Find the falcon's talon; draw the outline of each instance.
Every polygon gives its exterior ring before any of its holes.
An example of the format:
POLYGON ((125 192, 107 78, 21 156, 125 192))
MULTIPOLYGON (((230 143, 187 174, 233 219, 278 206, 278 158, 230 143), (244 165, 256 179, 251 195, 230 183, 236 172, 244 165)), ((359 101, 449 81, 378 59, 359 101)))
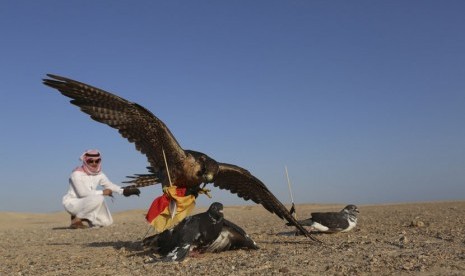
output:
POLYGON ((211 190, 206 188, 200 188, 198 194, 204 194, 210 198, 212 198, 211 194, 210 193, 211 190))

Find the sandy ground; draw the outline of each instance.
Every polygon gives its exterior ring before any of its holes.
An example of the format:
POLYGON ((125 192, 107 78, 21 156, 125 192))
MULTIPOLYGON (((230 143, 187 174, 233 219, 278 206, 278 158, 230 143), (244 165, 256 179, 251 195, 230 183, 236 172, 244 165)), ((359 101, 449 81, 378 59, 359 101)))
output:
MULTIPOLYGON (((144 220, 145 210, 135 210, 114 214, 115 224, 106 228, 69 230, 69 216, 65 213, 35 214, 0 212, 0 275, 209 275, 465 275, 465 201, 367 206, 359 206, 360 212, 358 227, 349 233, 318 235, 325 245, 315 244, 305 237, 288 235, 293 232, 293 228, 287 226, 278 218, 259 206, 226 207, 224 213, 227 218, 244 228, 261 248, 255 251, 238 250, 219 253, 207 253, 194 258, 190 257, 182 263, 145 263, 151 258, 140 242, 149 228, 144 220)), ((345 205, 297 205, 299 218, 307 217, 311 211, 337 211, 345 205)), ((198 208, 197 213, 206 209, 198 208)))

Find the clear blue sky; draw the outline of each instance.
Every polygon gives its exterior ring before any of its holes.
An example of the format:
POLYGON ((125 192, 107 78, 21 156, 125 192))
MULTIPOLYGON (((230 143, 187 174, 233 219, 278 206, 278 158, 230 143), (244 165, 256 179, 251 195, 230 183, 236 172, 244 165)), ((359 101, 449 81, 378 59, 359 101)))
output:
MULTIPOLYGON (((47 72, 66 76, 104 89, 143 105, 164 121, 184 148, 202 151, 219 161, 235 164, 245 168, 264 182, 282 202, 290 203, 284 167, 288 167, 296 203, 338 203, 371 204, 397 202, 465 199, 465 1, 113 1, 58 1, 0 1, 0 8, 0 115, 1 119, 0 168, 1 175, 0 211, 45 212, 62 210, 61 199, 68 187, 68 175, 79 164, 78 157, 84 149, 99 148, 104 156, 103 170, 114 183, 121 183, 127 175, 145 172, 146 158, 110 127, 96 122, 70 104, 67 98, 42 84, 41 80, 47 72)), ((141 198, 117 198, 109 207, 114 211, 148 207, 161 190, 159 186, 143 189, 141 198)), ((214 198, 210 201, 203 197, 198 202, 204 207, 214 200, 229 205, 247 204, 236 196, 211 186, 214 198)))

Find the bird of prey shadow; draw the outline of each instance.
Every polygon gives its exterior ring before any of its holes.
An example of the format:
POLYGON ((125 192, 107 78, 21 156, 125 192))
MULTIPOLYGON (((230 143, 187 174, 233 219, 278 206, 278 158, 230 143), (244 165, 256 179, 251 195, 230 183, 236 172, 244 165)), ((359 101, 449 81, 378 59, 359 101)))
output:
POLYGON ((44 84, 57 90, 67 97, 71 98, 71 103, 77 106, 94 120, 107 125, 118 130, 120 134, 130 142, 135 144, 136 149, 146 156, 150 165, 148 174, 141 174, 133 176, 130 187, 142 187, 159 183, 166 187, 170 184, 169 177, 177 187, 194 188, 211 183, 216 187, 227 190, 246 200, 251 200, 298 228, 300 232, 315 241, 319 241, 310 234, 289 212, 285 207, 262 182, 245 169, 235 165, 218 162, 205 154, 197 151, 183 149, 166 125, 158 118, 148 110, 140 105, 98 88, 64 77, 48 74, 49 79, 43 79, 44 84), (166 155, 166 161, 169 166, 165 166, 164 152, 166 155))
POLYGON ((154 258, 154 261, 174 261, 181 262, 188 256, 189 252, 193 251, 201 253, 208 252, 220 252, 228 250, 241 249, 258 249, 256 243, 247 235, 243 229, 228 220, 224 219, 223 210, 223 205, 215 201, 206 212, 198 214, 188 217, 172 228, 152 236, 148 237, 143 240, 144 245, 151 248, 162 257, 160 258, 154 258))

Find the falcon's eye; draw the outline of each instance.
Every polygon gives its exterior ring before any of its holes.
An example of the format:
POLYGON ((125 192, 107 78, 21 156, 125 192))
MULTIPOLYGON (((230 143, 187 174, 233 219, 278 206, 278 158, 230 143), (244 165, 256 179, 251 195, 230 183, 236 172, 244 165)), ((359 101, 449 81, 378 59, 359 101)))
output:
POLYGON ((203 167, 198 171, 197 175, 200 176, 204 175, 206 173, 206 169, 207 168, 203 167))

